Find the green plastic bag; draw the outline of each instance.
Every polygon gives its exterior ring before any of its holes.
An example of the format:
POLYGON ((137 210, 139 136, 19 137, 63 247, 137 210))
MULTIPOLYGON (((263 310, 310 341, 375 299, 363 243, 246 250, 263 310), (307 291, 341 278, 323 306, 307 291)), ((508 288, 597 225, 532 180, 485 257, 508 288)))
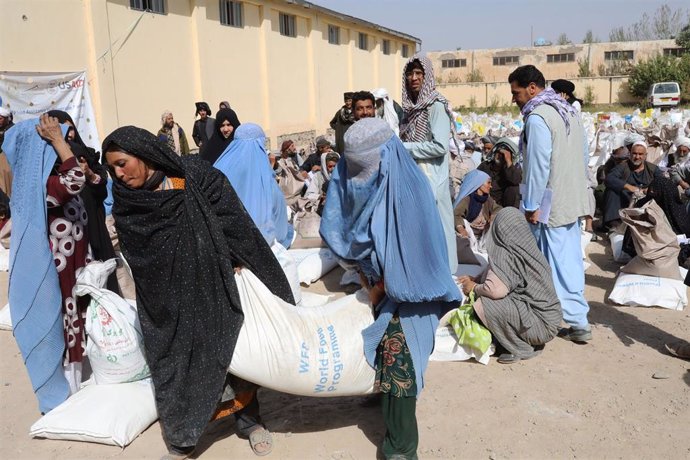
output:
POLYGON ((458 344, 465 346, 477 351, 482 355, 488 350, 491 344, 492 337, 490 331, 484 326, 479 321, 473 307, 475 301, 474 292, 470 292, 469 302, 458 307, 452 314, 449 322, 453 329, 457 338, 458 344))

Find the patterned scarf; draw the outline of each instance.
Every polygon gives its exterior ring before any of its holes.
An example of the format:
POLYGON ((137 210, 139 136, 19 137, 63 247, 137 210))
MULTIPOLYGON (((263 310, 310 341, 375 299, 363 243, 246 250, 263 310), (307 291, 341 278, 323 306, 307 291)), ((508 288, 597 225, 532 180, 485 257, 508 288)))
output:
POLYGON ((423 142, 428 140, 429 122, 428 108, 436 101, 442 102, 449 117, 453 141, 455 142, 455 136, 456 132, 454 118, 447 99, 436 90, 433 68, 431 61, 425 55, 417 54, 408 60, 404 67, 402 82, 402 105, 405 115, 403 123, 400 130, 400 139, 407 142, 423 142), (418 61, 424 69, 424 82, 415 102, 413 100, 410 93, 408 92, 405 71, 409 65, 414 61, 418 61))
POLYGON ((162 128, 162 132, 166 135, 166 141, 169 147, 179 155, 181 154, 181 151, 179 143, 179 127, 176 123, 171 130, 165 126, 162 128))
MULTIPOLYGON (((521 113, 525 122, 534 109, 543 104, 549 105, 555 109, 564 121, 567 133, 570 134, 570 126, 569 115, 577 115, 577 110, 551 88, 547 88, 531 99, 523 106, 521 113)), ((519 153, 523 154, 523 136, 520 137, 519 153)))

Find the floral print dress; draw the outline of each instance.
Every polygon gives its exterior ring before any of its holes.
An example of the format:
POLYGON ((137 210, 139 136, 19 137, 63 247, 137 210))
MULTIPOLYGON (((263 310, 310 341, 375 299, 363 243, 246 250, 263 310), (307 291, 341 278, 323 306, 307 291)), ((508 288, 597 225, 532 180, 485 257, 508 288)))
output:
POLYGON ((77 277, 85 265, 93 260, 87 233, 88 216, 82 200, 79 195, 86 183, 85 175, 78 164, 76 158, 72 157, 59 166, 56 174, 50 175, 47 182, 48 235, 51 250, 57 270, 62 298, 63 325, 65 342, 64 366, 74 363, 81 363, 84 355, 86 336, 84 328, 86 309, 89 302, 88 297, 76 297, 74 291, 77 277))

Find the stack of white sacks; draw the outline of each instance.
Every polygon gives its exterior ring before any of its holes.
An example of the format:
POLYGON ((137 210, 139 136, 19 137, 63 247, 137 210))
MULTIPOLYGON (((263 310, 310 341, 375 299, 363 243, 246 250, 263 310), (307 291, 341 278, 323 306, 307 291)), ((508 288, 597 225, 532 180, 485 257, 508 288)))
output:
POLYGON ((156 410, 153 385, 150 378, 150 372, 143 354, 142 335, 134 300, 126 300, 104 288, 108 276, 116 267, 116 259, 103 262, 92 262, 83 269, 77 280, 76 294, 80 296, 90 295, 92 299, 88 307, 85 326, 88 337, 86 351, 93 374, 89 380, 83 383, 81 389, 62 404, 38 420, 29 430, 32 437, 86 441, 125 447, 158 418, 156 410))

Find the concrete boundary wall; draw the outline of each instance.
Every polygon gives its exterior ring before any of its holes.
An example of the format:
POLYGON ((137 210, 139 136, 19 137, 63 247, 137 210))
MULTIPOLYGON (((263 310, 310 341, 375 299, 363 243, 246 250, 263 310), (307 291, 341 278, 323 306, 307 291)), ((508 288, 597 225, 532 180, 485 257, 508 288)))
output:
MULTIPOLYGON (((442 84, 437 85, 437 89, 450 101, 452 107, 468 107, 472 105, 478 107, 503 106, 512 104, 511 98, 510 83, 506 82, 480 83, 464 83, 442 84)), ((632 103, 638 100, 628 92, 628 76, 614 76, 608 77, 574 78, 569 79, 576 85, 575 96, 584 101, 589 87, 593 96, 592 102, 596 104, 607 104, 632 103)))

